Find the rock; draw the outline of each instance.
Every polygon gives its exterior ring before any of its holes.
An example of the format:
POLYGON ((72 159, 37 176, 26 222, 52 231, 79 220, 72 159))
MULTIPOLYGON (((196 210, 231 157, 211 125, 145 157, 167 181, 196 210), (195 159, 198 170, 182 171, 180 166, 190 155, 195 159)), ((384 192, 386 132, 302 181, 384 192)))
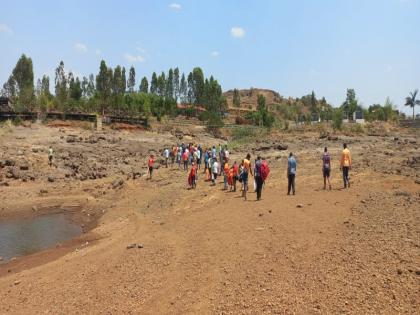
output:
POLYGON ((142 249, 140 248, 144 248, 144 245, 143 244, 139 244, 138 243, 137 248, 142 249))
POLYGON ((15 165, 15 161, 11 159, 7 159, 4 161, 4 165, 7 166, 13 166, 15 165))
POLYGON ((0 257, 0 261, 3 261, 3 259, 4 258, 0 257))
POLYGON ((38 210, 37 206, 32 206, 32 211, 37 212, 35 211, 39 211, 38 210))
POLYGON ((68 143, 72 143, 80 141, 78 137, 74 135, 70 135, 66 137, 66 142, 68 143))
POLYGON ((16 280, 15 282, 14 280, 14 285, 18 285, 22 282, 20 280, 16 280))
POLYGON ((20 170, 28 170, 29 169, 29 165, 26 163, 24 163, 20 165, 20 170))
POLYGON ((135 243, 127 245, 127 247, 125 248, 130 249, 135 248, 138 246, 136 245, 138 244, 135 243))
POLYGON ((302 204, 298 204, 297 207, 298 208, 303 208, 303 205, 302 204))
POLYGON ((51 176, 48 176, 48 182, 55 182, 55 178, 51 176))
POLYGON ((288 148, 288 146, 283 144, 280 144, 276 146, 276 149, 279 150, 287 150, 288 148))
POLYGON ((45 194, 48 193, 48 190, 44 189, 41 189, 40 192, 41 194, 45 194))
POLYGON ((416 184, 420 184, 420 179, 416 179, 415 182, 416 184))
POLYGON ((112 183, 112 185, 111 183, 113 189, 116 189, 122 187, 124 183, 124 180, 121 178, 117 178, 119 179, 115 179, 112 183))
POLYGON ((337 141, 338 140, 338 136, 329 136, 326 138, 330 141, 337 141))
POLYGON ((400 275, 402 274, 402 271, 399 267, 397 270, 397 274, 400 275))

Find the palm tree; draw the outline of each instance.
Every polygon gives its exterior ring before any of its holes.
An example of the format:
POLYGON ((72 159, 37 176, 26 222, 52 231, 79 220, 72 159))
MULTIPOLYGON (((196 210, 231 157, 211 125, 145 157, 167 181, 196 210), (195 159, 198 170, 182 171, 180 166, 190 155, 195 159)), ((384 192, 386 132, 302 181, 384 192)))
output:
POLYGON ((410 96, 406 97, 406 101, 405 105, 408 106, 412 107, 413 111, 413 120, 415 119, 414 110, 416 105, 420 105, 420 100, 416 100, 416 97, 418 92, 417 88, 414 92, 410 92, 410 96))

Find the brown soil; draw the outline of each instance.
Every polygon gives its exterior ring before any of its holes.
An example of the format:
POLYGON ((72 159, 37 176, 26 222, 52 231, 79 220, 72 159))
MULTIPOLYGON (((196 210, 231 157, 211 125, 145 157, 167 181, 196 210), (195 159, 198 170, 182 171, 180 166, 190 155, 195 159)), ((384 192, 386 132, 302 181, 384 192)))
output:
MULTIPOLYGON (((15 159, 16 164, 29 163, 29 170, 18 171, 17 179, 5 177, 11 166, 4 166, 0 171, 1 183, 7 182, 9 186, 0 186, 0 218, 27 213, 28 206, 37 205, 35 212, 52 205, 60 206, 64 212, 77 205, 80 218, 95 223, 82 241, 19 259, 11 263, 0 265, 0 313, 25 314, 43 313, 64 314, 112 314, 116 313, 159 314, 417 314, 420 306, 420 207, 419 170, 420 166, 418 134, 410 135, 402 133, 380 137, 340 137, 339 141, 318 140, 318 134, 300 134, 274 135, 265 143, 253 143, 232 153, 234 159, 240 160, 249 149, 254 156, 260 152, 270 161, 271 173, 264 189, 262 202, 254 202, 255 194, 249 193, 249 201, 244 201, 239 193, 223 192, 221 183, 213 188, 201 177, 196 190, 186 190, 187 175, 180 170, 160 167, 150 182, 143 175, 149 149, 159 150, 179 139, 169 134, 140 131, 105 131, 101 134, 70 127, 63 129, 34 126, 30 128, 17 128, 0 136, 1 159, 15 159), (298 158, 297 196, 286 196, 286 153, 272 148, 273 143, 287 144, 298 158), (343 191, 337 164, 342 141, 348 142, 355 162, 351 175, 352 187, 343 191), (325 144, 329 146, 333 158, 332 191, 323 191, 320 170, 320 155, 325 144), (45 150, 51 143, 57 152, 56 167, 50 169, 47 165, 45 150), (25 172, 35 173, 35 179, 24 182, 25 172), (69 133, 79 140, 67 143, 69 133), (133 242, 145 247, 127 249, 133 242), (122 179, 124 184, 120 185, 114 179, 122 179), (53 175, 54 182, 47 181, 53 175)), ((208 145, 220 143, 205 134, 193 134, 194 141, 208 145)))

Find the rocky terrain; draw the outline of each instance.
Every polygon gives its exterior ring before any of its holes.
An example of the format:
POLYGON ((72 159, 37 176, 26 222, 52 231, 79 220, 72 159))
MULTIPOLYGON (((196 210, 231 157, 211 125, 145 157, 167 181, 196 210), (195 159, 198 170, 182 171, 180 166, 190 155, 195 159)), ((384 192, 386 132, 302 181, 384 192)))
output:
POLYGON ((70 244, 0 264, 0 314, 63 313, 217 314, 418 314, 420 305, 420 156, 418 131, 396 130, 368 135, 341 135, 322 137, 316 132, 273 133, 265 138, 235 147, 231 153, 234 160, 240 161, 247 152, 263 155, 269 162, 272 171, 263 191, 262 201, 255 202, 253 193, 247 202, 237 193, 223 192, 221 182, 213 188, 200 175, 197 190, 187 190, 187 173, 158 165, 154 179, 150 181, 144 175, 148 155, 176 142, 198 142, 206 146, 223 142, 208 135, 203 129, 154 131, 107 129, 97 132, 71 125, 56 127, 33 125, 0 132, 0 221, 15 216, 34 216, 58 210, 71 215, 86 228, 86 233, 70 244), (343 141, 348 143, 354 162, 351 174, 352 188, 343 191, 338 163, 343 141), (297 196, 286 197, 286 158, 291 150, 298 159, 297 196), (324 145, 328 146, 332 157, 332 191, 322 191, 321 156, 324 145), (47 153, 49 145, 55 150, 54 166, 48 166, 47 153))

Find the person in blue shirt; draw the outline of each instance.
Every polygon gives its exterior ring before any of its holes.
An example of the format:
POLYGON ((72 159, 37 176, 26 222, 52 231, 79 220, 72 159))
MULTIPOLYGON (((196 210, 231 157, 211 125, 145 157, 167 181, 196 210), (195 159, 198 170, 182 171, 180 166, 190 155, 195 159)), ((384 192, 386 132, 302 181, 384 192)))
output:
POLYGON ((295 194, 295 180, 297 164, 296 160, 294 157, 292 152, 290 152, 288 160, 287 176, 288 180, 288 190, 287 195, 290 195, 291 190, 294 196, 295 194))

